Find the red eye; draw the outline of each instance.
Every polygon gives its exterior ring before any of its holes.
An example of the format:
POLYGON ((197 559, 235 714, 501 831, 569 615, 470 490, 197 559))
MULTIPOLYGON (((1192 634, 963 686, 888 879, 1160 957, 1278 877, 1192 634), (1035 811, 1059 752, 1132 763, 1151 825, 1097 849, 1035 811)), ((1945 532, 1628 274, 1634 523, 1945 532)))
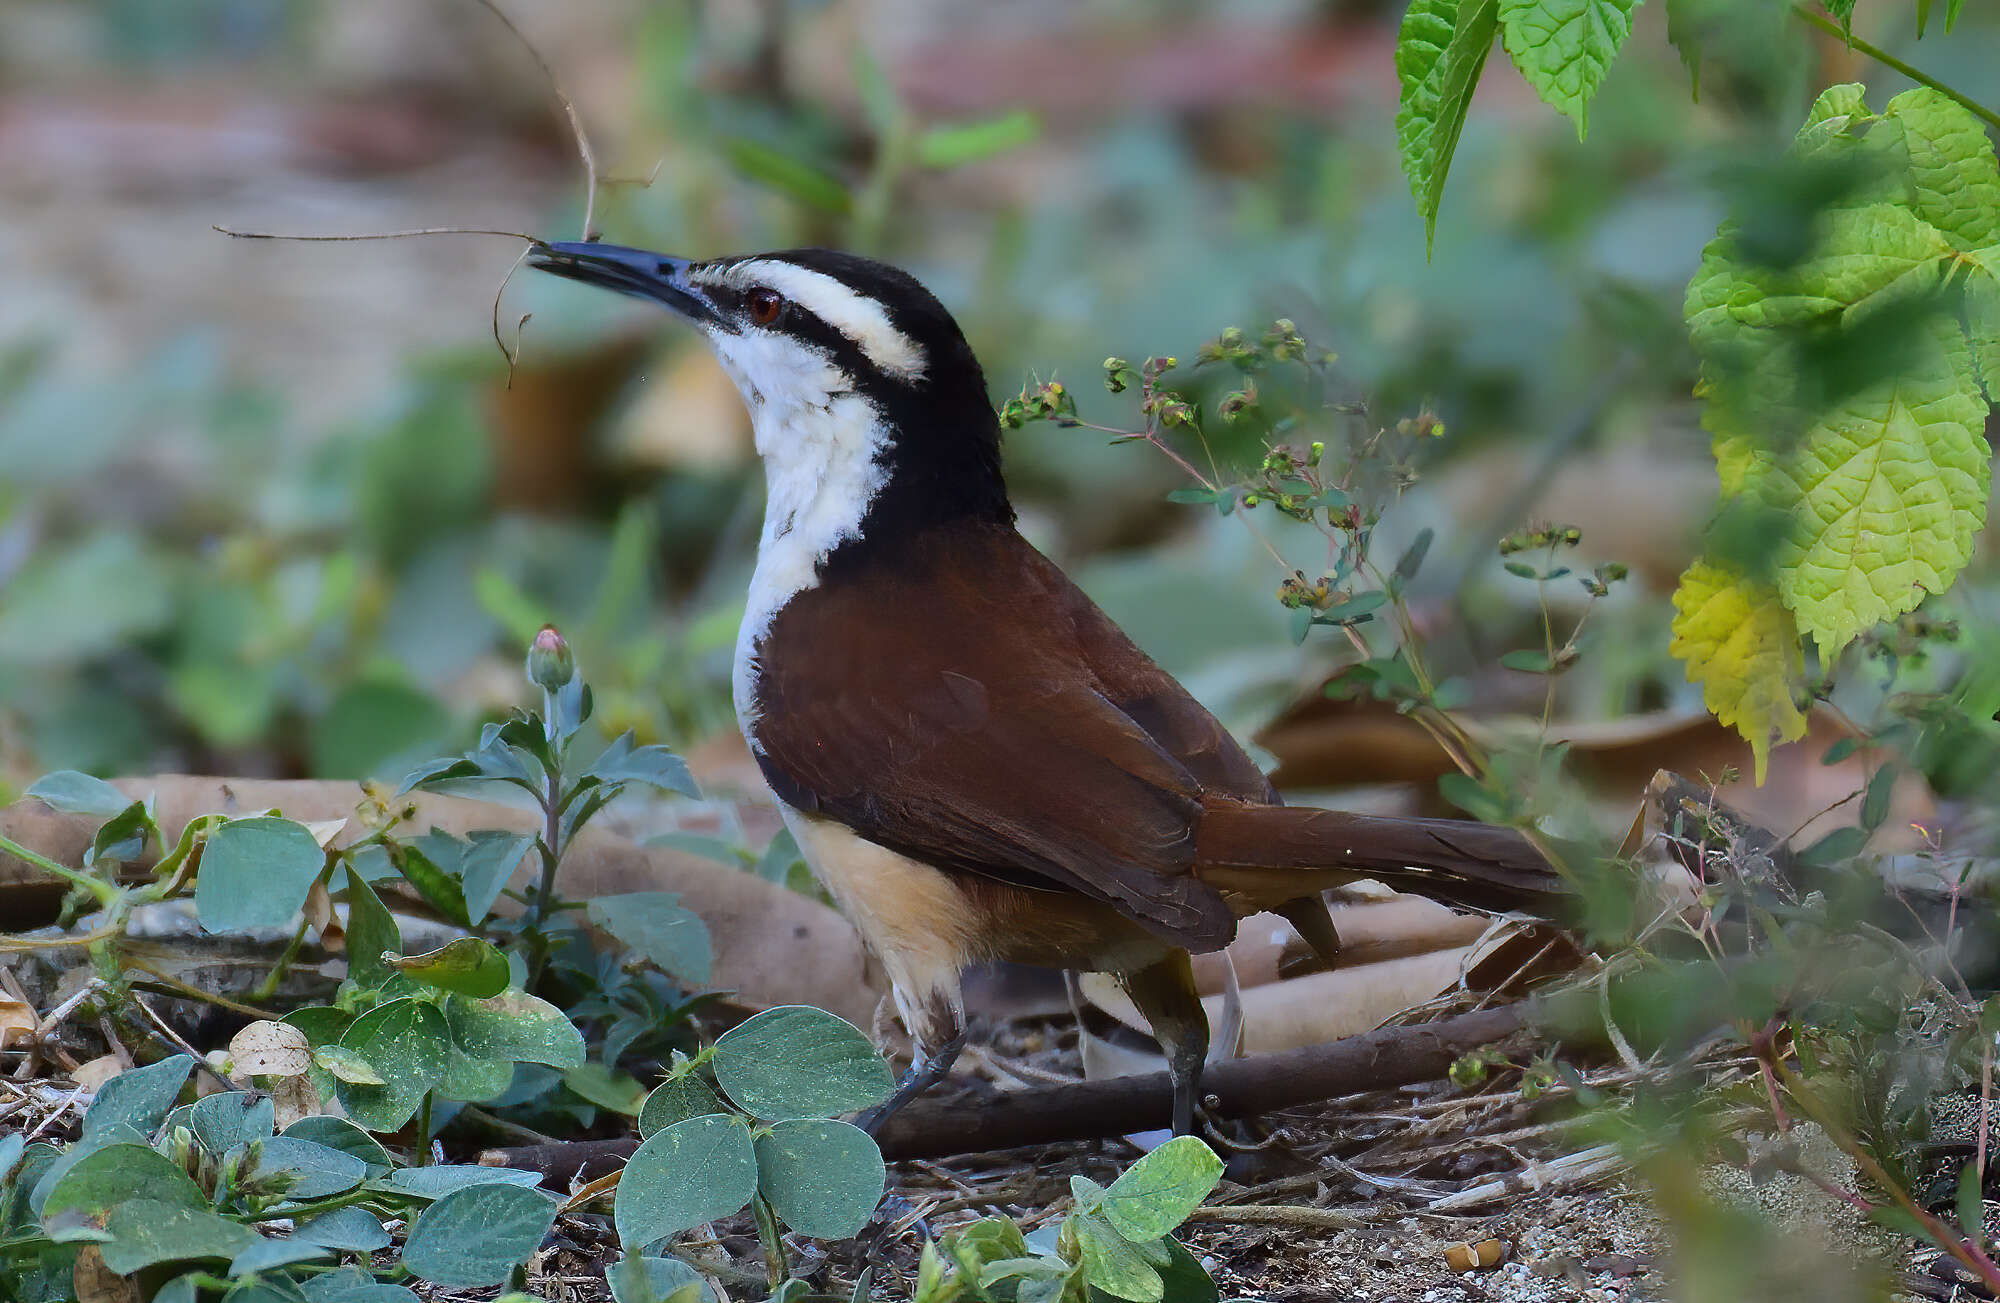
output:
POLYGON ((784 299, 776 292, 767 288, 761 288, 750 291, 747 300, 748 314, 755 324, 768 326, 777 319, 784 305, 784 299))

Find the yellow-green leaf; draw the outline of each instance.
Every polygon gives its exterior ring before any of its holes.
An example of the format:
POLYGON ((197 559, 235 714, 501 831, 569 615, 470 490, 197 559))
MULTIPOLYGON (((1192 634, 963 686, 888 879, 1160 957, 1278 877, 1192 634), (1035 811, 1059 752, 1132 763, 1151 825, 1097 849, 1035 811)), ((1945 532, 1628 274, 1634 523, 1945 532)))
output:
POLYGON ((1545 102, 1576 121, 1579 138, 1587 132, 1589 104, 1609 68, 1630 33, 1632 11, 1640 0, 1501 0, 1499 15, 1504 45, 1520 72, 1545 102))
POLYGON ((1736 728, 1753 746, 1757 782, 1764 781, 1770 745, 1802 737, 1807 723, 1797 701, 1803 686, 1803 655, 1795 623, 1772 587, 1700 559, 1683 574, 1673 599, 1676 610, 1669 652, 1686 664, 1689 679, 1702 685, 1705 704, 1722 724, 1736 728))
POLYGON ((1498 28, 1498 0, 1413 0, 1400 29, 1395 58, 1401 89, 1397 128, 1402 163, 1426 226, 1427 248, 1433 236, 1442 192, 1470 104, 1498 28))

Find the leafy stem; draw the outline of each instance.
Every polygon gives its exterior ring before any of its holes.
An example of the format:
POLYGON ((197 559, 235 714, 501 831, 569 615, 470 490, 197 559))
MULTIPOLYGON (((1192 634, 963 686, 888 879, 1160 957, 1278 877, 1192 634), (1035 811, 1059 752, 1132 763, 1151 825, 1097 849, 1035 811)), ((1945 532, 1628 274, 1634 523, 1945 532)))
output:
POLYGON ((122 894, 122 889, 115 884, 64 865, 25 846, 4 835, 0 835, 0 850, 90 893, 102 908, 110 908, 122 894))
POLYGON ((790 1275, 776 1217, 768 1201, 761 1193, 751 1199, 751 1206, 766 1260, 767 1276, 774 1297, 790 1275))
POLYGON ((1811 26, 1842 39, 1846 44, 1894 71, 1953 100, 1995 129, 2000 129, 2000 114, 1964 93, 1854 34, 1823 14, 1816 12, 1803 3, 1793 3, 1791 12, 1794 16, 1811 26))

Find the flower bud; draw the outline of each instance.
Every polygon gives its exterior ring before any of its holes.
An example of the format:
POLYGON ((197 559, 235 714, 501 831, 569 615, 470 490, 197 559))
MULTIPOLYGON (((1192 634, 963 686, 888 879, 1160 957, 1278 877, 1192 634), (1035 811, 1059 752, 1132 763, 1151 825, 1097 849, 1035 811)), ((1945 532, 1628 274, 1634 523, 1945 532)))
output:
POLYGON ((557 691, 570 682, 574 676, 575 668, 572 650, 560 633, 553 625, 545 625, 534 638, 527 657, 527 674, 531 681, 549 692, 557 691))

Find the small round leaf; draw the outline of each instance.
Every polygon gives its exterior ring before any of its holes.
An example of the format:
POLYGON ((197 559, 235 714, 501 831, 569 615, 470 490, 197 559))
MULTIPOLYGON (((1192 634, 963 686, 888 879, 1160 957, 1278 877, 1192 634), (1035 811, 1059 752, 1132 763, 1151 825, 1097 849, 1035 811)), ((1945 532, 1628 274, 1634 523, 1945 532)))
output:
POLYGON ((725 1112, 725 1108, 715 1093, 697 1073, 690 1069, 677 1076, 671 1076, 647 1095, 638 1118, 638 1128, 642 1138, 647 1138, 673 1124, 688 1118, 725 1112))
POLYGON ((895 1083, 889 1069, 866 1036, 838 1016, 809 1006, 782 1006, 759 1013, 717 1038, 714 1068, 718 1083, 736 1105, 760 1118, 777 1119, 831 1116, 870 1107, 888 1097, 895 1083))
POLYGON ((747 1126, 727 1115, 706 1115, 680 1121, 645 1140, 627 1163, 614 1199, 614 1221, 621 1244, 633 1252, 666 1236, 739 1212, 757 1191, 757 1160, 747 1126))
POLYGON ((413 1225, 402 1255, 404 1264, 417 1275, 439 1285, 472 1287, 504 1284, 515 1265, 525 1262, 540 1246, 555 1221, 555 1204, 538 1190, 510 1184, 487 1183, 470 1186, 445 1195, 423 1211, 413 1225))
POLYGON ((203 928, 213 933, 283 927, 295 917, 326 864, 326 855, 310 830, 295 821, 272 816, 259 816, 226 822, 212 834, 203 850, 196 885, 196 911, 203 928))
POLYGON ((759 1190, 780 1218, 798 1233, 822 1239, 842 1239, 855 1235, 865 1226, 882 1198, 886 1179, 884 1160, 874 1140, 858 1128, 844 1122, 815 1119, 797 1119, 778 1122, 755 1142, 759 1190))
POLYGON ((414 1115, 425 1093, 441 1079, 445 1071, 450 1033, 446 1020, 435 1006, 420 999, 404 998, 385 1003, 355 1019, 340 1039, 341 1047, 355 1052, 387 1081, 382 1087, 337 1082, 338 1096, 350 1119, 377 1132, 398 1129, 414 1115))

